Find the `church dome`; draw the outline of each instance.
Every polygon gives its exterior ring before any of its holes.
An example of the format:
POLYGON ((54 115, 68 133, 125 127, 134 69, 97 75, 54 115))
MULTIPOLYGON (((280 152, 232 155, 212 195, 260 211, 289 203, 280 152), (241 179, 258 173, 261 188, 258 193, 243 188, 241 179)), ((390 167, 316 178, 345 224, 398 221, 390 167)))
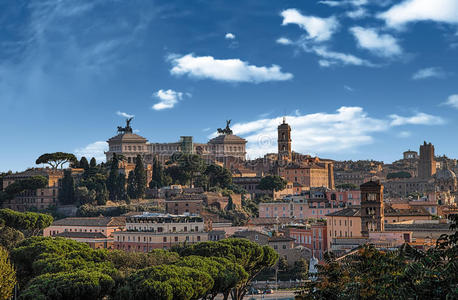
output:
POLYGON ((438 170, 435 175, 436 179, 441 180, 457 179, 456 178, 456 174, 451 170, 447 168, 443 168, 439 170, 438 170))

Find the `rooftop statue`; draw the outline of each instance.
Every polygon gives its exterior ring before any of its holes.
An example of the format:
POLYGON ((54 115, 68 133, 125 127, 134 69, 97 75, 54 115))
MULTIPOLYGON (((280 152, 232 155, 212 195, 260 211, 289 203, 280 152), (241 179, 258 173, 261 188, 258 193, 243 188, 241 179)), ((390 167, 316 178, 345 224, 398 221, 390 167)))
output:
POLYGON ((227 135, 233 134, 233 131, 231 130, 229 124, 230 126, 231 120, 226 120, 226 125, 225 129, 218 128, 217 130, 218 134, 222 134, 227 135))
POLYGON ((133 131, 130 125, 130 124, 133 119, 133 117, 126 119, 126 127, 117 126, 119 127, 117 127, 118 133, 132 133, 133 131))

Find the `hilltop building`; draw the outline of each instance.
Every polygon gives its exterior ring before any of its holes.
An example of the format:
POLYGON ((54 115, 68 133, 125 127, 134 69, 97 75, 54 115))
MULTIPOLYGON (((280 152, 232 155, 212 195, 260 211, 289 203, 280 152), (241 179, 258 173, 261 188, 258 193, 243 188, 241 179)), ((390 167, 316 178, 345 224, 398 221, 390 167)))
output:
POLYGON ((113 247, 113 233, 117 231, 122 231, 125 227, 125 217, 71 217, 54 221, 52 225, 44 229, 43 236, 62 237, 85 243, 95 249, 101 248, 112 249, 113 247))
POLYGON ((60 170, 48 168, 32 168, 22 172, 6 175, 3 179, 3 189, 18 180, 26 179, 35 176, 42 176, 48 178, 48 185, 44 188, 33 190, 27 190, 22 192, 10 200, 7 200, 2 203, 2 208, 8 208, 19 211, 28 211, 30 208, 45 209, 51 206, 57 205, 58 201, 59 185, 59 181, 63 176, 63 170, 60 170))
POLYGON ((157 248, 164 249, 168 249, 175 245, 184 244, 192 244, 208 240, 208 234, 204 228, 204 221, 202 217, 198 216, 165 214, 159 213, 148 213, 144 212, 143 214, 130 216, 126 218, 126 231, 117 231, 113 233, 114 241, 114 248, 128 251, 147 252, 157 248))
POLYGON ((198 154, 209 163, 214 162, 224 165, 228 165, 237 161, 245 161, 246 153, 246 140, 233 134, 229 127, 229 122, 224 130, 220 130, 218 136, 210 140, 206 143, 194 143, 192 136, 182 136, 178 142, 166 143, 149 143, 147 139, 134 133, 133 132, 129 122, 125 128, 118 127, 118 134, 107 141, 109 145, 109 150, 105 152, 107 161, 111 160, 114 153, 124 156, 128 163, 135 163, 136 156, 140 155, 144 158, 146 163, 152 163, 155 156, 162 163, 166 162, 175 154, 181 153, 188 154, 198 154))

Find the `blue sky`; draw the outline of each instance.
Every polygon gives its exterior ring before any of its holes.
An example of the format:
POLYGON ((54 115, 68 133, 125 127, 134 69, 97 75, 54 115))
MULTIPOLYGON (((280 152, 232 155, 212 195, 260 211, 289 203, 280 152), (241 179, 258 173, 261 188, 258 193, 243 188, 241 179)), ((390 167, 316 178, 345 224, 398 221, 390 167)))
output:
POLYGON ((0 1, 0 116, 2 120, 0 170, 21 170, 32 165, 41 153, 59 151, 103 157, 104 141, 116 134, 116 126, 123 125, 125 115, 136 115, 131 125, 151 142, 170 142, 178 140, 180 135, 192 135, 196 141, 206 142, 216 129, 224 126, 227 119, 232 119, 234 132, 248 139, 249 157, 255 157, 275 150, 275 130, 284 115, 293 128, 293 147, 296 151, 336 159, 375 159, 389 162, 400 158, 403 150, 416 149, 425 140, 434 142, 437 153, 458 157, 458 148, 454 134, 458 129, 456 118, 458 111, 458 0, 431 0, 385 1, 363 0, 321 1, 306 0, 258 1, 184 0, 180 1, 122 0, 57 0, 23 1, 0 1))

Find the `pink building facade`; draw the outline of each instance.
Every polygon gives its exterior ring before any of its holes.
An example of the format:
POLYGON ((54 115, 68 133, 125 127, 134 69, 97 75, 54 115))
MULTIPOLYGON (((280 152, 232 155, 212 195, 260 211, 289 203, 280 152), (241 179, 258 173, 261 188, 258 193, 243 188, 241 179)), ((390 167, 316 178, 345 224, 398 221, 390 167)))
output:
POLYGON ((324 259, 324 254, 327 250, 327 228, 326 223, 319 222, 312 224, 308 225, 292 226, 286 228, 286 235, 291 238, 295 239, 295 244, 303 246, 311 250, 314 257, 320 260, 324 259))
POLYGON ((259 217, 264 218, 287 217, 299 219, 315 218, 317 219, 326 218, 326 215, 350 206, 360 205, 361 194, 359 190, 351 191, 346 191, 328 190, 324 191, 311 191, 299 196, 295 196, 285 197, 283 201, 264 203, 259 203, 259 217))

